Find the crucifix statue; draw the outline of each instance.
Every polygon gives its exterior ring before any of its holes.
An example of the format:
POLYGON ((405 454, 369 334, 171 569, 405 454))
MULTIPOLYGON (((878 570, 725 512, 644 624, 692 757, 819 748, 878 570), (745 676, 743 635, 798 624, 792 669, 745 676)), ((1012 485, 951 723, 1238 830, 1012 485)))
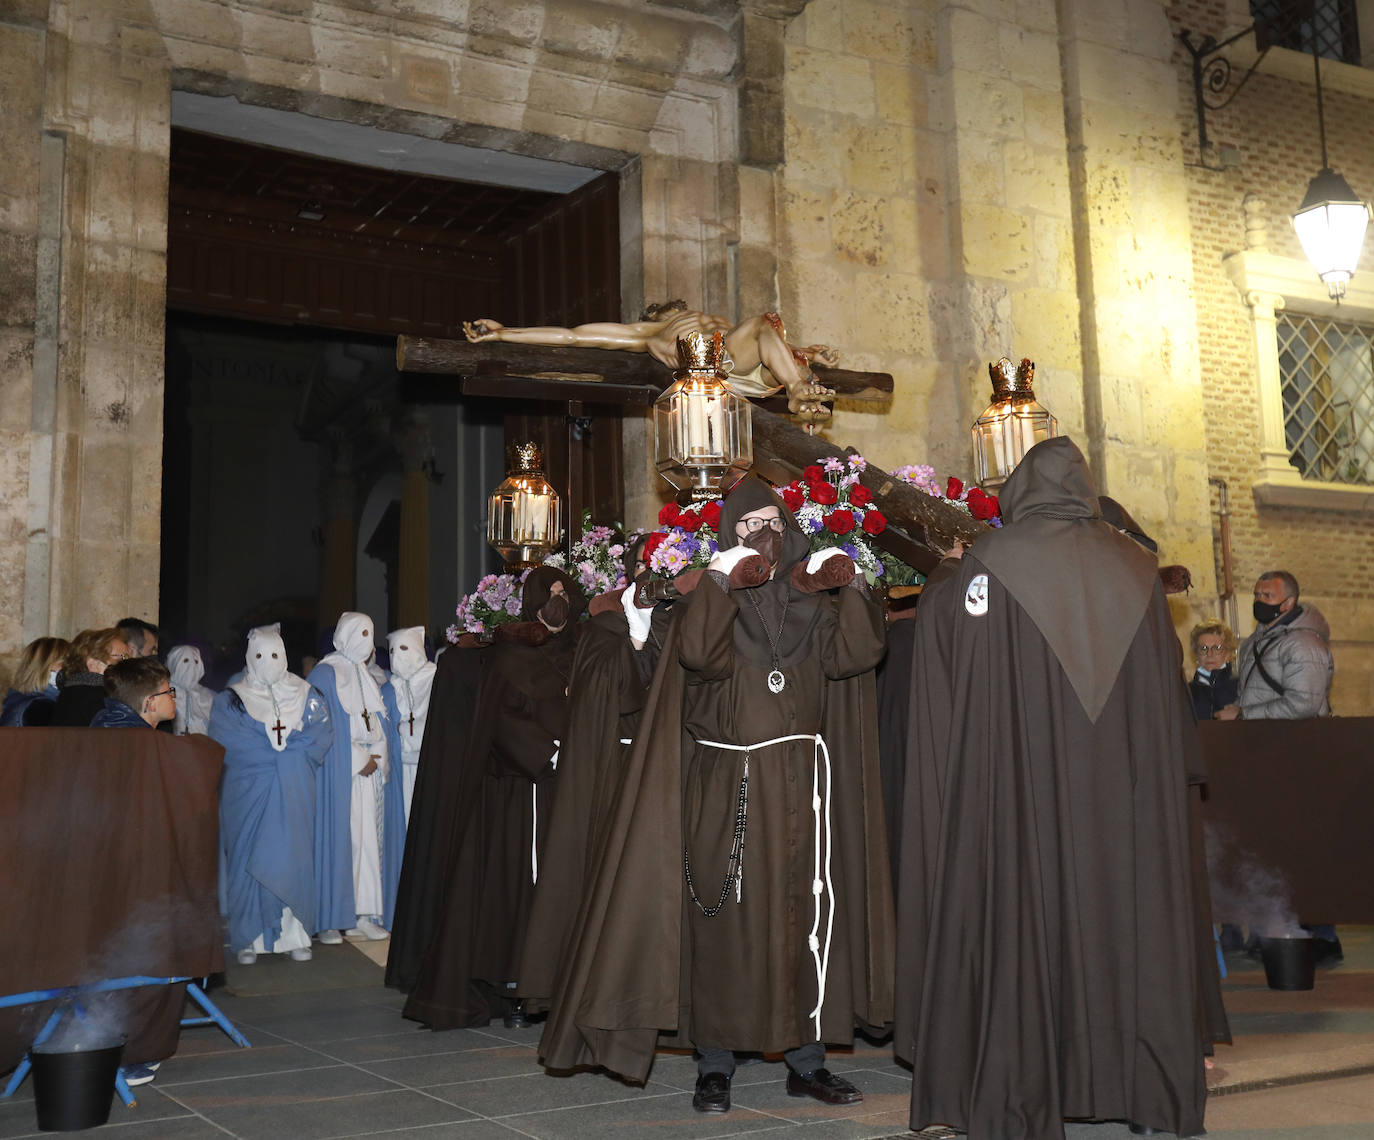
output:
POLYGON ((733 364, 729 379, 731 388, 743 397, 766 397, 785 390, 789 411, 808 426, 808 430, 831 416, 826 403, 836 392, 821 383, 811 368, 812 361, 831 368, 838 365, 838 355, 827 345, 789 346, 782 320, 774 311, 733 324, 722 318, 687 308, 682 299, 648 307, 639 322, 628 324, 605 322, 584 324, 573 328, 551 327, 508 328, 489 318, 464 323, 464 333, 471 343, 501 342, 556 347, 604 349, 649 354, 670 368, 677 367, 676 340, 693 332, 722 333, 726 351, 733 364))

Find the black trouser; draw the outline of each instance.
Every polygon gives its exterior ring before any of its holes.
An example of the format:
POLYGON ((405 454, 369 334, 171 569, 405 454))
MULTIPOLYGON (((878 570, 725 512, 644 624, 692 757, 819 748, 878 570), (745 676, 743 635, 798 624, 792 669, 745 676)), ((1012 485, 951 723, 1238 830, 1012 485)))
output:
MULTIPOLYGON (((788 1067, 800 1075, 808 1075, 824 1065, 825 1051, 823 1044, 817 1041, 807 1043, 785 1051, 783 1055, 788 1067)), ((736 1069, 736 1058, 732 1050, 720 1048, 697 1049, 696 1056, 700 1077, 716 1072, 731 1077, 736 1069)))

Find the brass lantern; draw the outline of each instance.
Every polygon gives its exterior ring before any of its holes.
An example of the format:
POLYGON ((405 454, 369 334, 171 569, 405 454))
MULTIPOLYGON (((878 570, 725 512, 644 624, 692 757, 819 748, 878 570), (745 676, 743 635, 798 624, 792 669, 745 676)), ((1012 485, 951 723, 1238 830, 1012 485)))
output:
POLYGON ((674 488, 690 491, 693 501, 710 501, 723 495, 747 472, 752 462, 752 424, 750 404, 726 383, 732 363, 725 351, 721 334, 694 332, 677 339, 678 368, 674 373, 675 381, 654 403, 655 459, 657 469, 674 488))
POLYGON ((544 477, 542 451, 537 443, 528 441, 509 445, 507 449, 507 477, 490 495, 488 507, 487 542, 504 558, 508 573, 537 565, 560 544, 563 534, 560 497, 544 477))
POLYGON ((1057 421, 1051 413, 1036 401, 1032 386, 1035 364, 1024 357, 1017 366, 1004 357, 988 367, 993 386, 993 401, 972 427, 976 480, 983 488, 995 488, 1004 483, 1026 452, 1035 444, 1058 434, 1057 421))

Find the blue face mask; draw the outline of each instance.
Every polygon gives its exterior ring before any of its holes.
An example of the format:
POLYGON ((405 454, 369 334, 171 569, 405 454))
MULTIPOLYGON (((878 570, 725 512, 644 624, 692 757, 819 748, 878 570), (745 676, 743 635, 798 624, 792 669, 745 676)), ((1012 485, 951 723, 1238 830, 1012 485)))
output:
POLYGON ((1204 677, 1210 677, 1211 673, 1211 670, 1201 666, 1198 666, 1197 671, 1198 674, 1204 677))

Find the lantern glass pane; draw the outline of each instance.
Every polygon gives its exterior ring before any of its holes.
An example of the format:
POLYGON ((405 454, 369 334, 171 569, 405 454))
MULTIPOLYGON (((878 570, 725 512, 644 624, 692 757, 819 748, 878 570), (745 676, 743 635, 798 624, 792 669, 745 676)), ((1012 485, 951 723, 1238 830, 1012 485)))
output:
POLYGON ((1004 483, 1026 452, 1037 443, 1057 435, 1057 419, 1035 400, 999 401, 989 406, 972 427, 976 480, 984 488, 994 488, 1004 483))
POLYGON ((540 474, 517 474, 509 477, 490 495, 488 507, 488 542, 507 562, 536 563, 557 547, 562 537, 561 502, 558 495, 540 474))
POLYGON ((1363 203, 1326 202, 1294 214, 1293 224, 1305 254, 1321 278, 1329 282, 1333 276, 1348 281, 1358 263, 1369 217, 1368 207, 1363 203))
POLYGON ((728 386, 712 378, 689 377, 674 384, 654 403, 655 461, 657 469, 671 485, 680 490, 692 488, 695 493, 714 495, 732 485, 749 467, 752 461, 752 415, 748 402, 729 390, 728 386))

